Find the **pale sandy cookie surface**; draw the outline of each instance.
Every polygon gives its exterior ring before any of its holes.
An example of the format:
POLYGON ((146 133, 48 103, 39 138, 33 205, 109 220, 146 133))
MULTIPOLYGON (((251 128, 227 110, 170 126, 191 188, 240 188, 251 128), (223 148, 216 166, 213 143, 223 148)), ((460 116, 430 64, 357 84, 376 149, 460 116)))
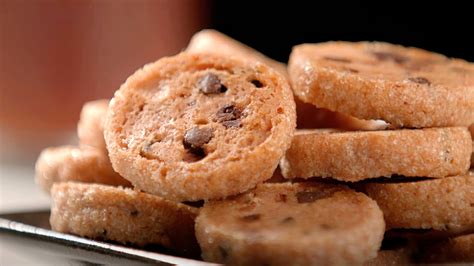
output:
POLYGON ((381 212, 376 203, 363 194, 351 190, 344 186, 307 182, 301 183, 263 184, 247 193, 221 201, 211 201, 205 204, 196 220, 196 235, 205 260, 233 265, 328 265, 357 264, 375 257, 381 243, 385 227, 381 212))
POLYGON ((56 184, 52 187, 51 193, 53 202, 51 210, 50 222, 53 230, 99 240, 110 240, 126 244, 141 246, 156 244, 169 248, 184 255, 195 256, 199 254, 199 249, 194 234, 194 220, 198 212, 198 209, 163 199, 159 197, 124 188, 93 184, 86 184, 69 182, 56 184))
POLYGON ((80 116, 80 119, 77 126, 77 131, 79 139, 80 146, 88 146, 96 148, 106 153, 107 153, 105 141, 103 131, 104 133, 104 124, 108 107, 109 100, 105 99, 98 100, 87 102, 83 105, 80 116))
POLYGON ((45 148, 37 159, 35 167, 35 180, 44 190, 49 192, 51 187, 55 183, 60 182, 73 181, 89 183, 99 183, 118 186, 131 186, 130 182, 125 179, 113 170, 108 156, 98 149, 85 147, 67 146, 45 148))
POLYGON ((461 176, 446 177, 446 178, 412 182, 388 183, 369 183, 365 184, 363 189, 370 197, 374 199, 383 211, 388 230, 394 228, 433 229, 442 231, 461 232, 474 230, 474 177, 472 173, 461 176))
POLYGON ((397 127, 411 127, 468 126, 474 122, 474 65, 463 60, 446 58, 442 55, 415 48, 408 48, 387 43, 367 42, 354 43, 344 42, 328 42, 317 44, 303 44, 294 47, 289 60, 288 70, 295 95, 303 101, 320 107, 350 115, 363 119, 381 119, 397 127))
POLYGON ((451 128, 413 129, 361 132, 342 132, 327 130, 301 130, 297 131, 290 147, 281 161, 280 166, 283 175, 287 178, 331 177, 343 181, 357 181, 370 178, 387 177, 394 175, 401 175, 409 177, 441 177, 464 174, 468 169, 470 162, 470 155, 472 151, 470 136, 466 128, 451 128))
POLYGON ((270 178, 284 152, 290 144, 295 126, 295 106, 292 94, 286 79, 275 71, 262 64, 241 61, 208 54, 204 55, 182 53, 176 56, 162 59, 146 66, 131 76, 116 93, 110 105, 105 130, 106 142, 114 169, 140 189, 169 199, 190 201, 202 199, 219 198, 243 192, 270 178))

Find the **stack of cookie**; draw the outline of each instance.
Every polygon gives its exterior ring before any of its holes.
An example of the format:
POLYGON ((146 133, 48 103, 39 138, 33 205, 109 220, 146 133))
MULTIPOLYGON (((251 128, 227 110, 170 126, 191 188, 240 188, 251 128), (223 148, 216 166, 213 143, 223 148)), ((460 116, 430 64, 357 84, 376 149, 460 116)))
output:
MULTIPOLYGON (((383 44, 333 43, 297 46, 292 53, 288 73, 285 66, 216 31, 204 30, 194 36, 185 52, 147 65, 129 77, 110 101, 104 100, 84 105, 78 129, 80 145, 48 149, 41 154, 36 165, 36 179, 53 197, 51 224, 54 230, 96 239, 142 246, 158 244, 187 257, 202 255, 204 260, 229 264, 316 265, 410 263, 413 250, 406 246, 400 249, 379 251, 387 229, 410 228, 434 229, 451 235, 462 234, 474 229, 474 182, 467 175, 473 143, 465 126, 473 122, 473 98, 472 83, 466 71, 473 71, 469 64, 419 50, 383 44), (455 76, 443 76, 436 73, 452 68, 455 76), (403 177, 413 181, 398 181, 403 177), (439 104, 446 105, 443 112, 439 104), (419 180, 426 177, 438 179, 419 180), (373 178, 376 182, 364 181, 373 178)), ((472 243, 469 235, 459 240, 453 239, 430 248, 450 247, 450 254, 465 254, 457 247, 472 243)))

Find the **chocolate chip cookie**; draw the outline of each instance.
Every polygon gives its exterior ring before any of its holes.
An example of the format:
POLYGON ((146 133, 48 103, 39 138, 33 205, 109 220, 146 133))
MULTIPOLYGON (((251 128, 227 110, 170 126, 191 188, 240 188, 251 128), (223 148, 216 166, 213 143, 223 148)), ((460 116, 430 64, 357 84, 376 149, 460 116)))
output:
POLYGON ((249 192, 220 201, 211 200, 205 204, 196 220, 196 236, 202 250, 203 258, 208 261, 234 265, 331 265, 358 264, 375 257, 380 246, 385 228, 382 214, 376 203, 363 194, 342 186, 319 183, 306 182, 300 183, 262 184, 249 192))
POLYGON ((68 182, 55 184, 51 189, 52 203, 50 222, 53 230, 60 232, 69 233, 89 238, 101 240, 108 240, 140 246, 156 244, 169 248, 183 255, 194 256, 199 255, 199 249, 194 234, 194 220, 199 210, 186 205, 165 200, 159 197, 147 194, 130 189, 103 185, 68 182))
POLYGON ((280 164, 283 176, 291 178, 331 177, 338 180, 351 182, 380 177, 389 177, 393 175, 402 175, 406 177, 432 177, 436 178, 464 174, 469 168, 472 149, 470 136, 466 128, 458 127, 451 128, 409 129, 362 132, 342 132, 327 130, 303 130, 297 131, 291 144, 280 164))
POLYGON ((265 65, 208 54, 194 54, 182 53, 173 57, 164 58, 139 70, 128 79, 115 94, 110 104, 105 127, 105 138, 114 169, 141 190, 170 199, 179 201, 221 198, 243 192, 270 178, 285 150, 289 147, 295 127, 295 105, 289 85, 283 76, 265 65))
POLYGON ((459 59, 451 59, 442 55, 415 48, 409 48, 386 43, 368 42, 353 43, 345 42, 328 42, 317 44, 303 44, 294 47, 289 60, 288 70, 295 95, 303 101, 332 111, 336 111, 363 119, 381 119, 397 127, 410 127, 414 128, 452 126, 468 126, 474 122, 474 65, 459 59))

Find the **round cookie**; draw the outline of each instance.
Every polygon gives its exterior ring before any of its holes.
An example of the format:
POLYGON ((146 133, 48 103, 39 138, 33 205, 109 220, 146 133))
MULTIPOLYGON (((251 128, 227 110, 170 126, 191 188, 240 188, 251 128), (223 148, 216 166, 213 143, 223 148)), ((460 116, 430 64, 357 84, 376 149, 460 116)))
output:
POLYGON ((238 57, 239 59, 246 60, 253 62, 257 61, 266 64, 274 69, 284 76, 287 77, 286 65, 280 62, 274 60, 264 55, 252 48, 224 34, 212 29, 204 29, 194 34, 187 47, 186 51, 190 53, 207 53, 225 56, 238 57))
POLYGON ((54 184, 51 190, 52 202, 50 221, 52 229, 59 232, 68 233, 99 240, 110 240, 126 244, 141 246, 156 244, 169 248, 181 254, 195 257, 199 255, 199 248, 194 235, 194 220, 198 212, 198 209, 179 203, 168 201, 159 197, 132 190, 132 189, 93 184, 68 182, 54 184))
POLYGON ((347 42, 328 42, 317 44, 303 44, 294 47, 289 60, 288 70, 295 95, 303 101, 332 111, 336 111, 363 119, 381 119, 397 127, 409 127, 420 128, 425 127, 468 126, 474 122, 474 65, 459 59, 450 59, 442 55, 415 48, 409 48, 386 43, 368 42, 351 43, 347 42))
POLYGON ((414 182, 390 183, 369 183, 363 184, 363 189, 371 198, 375 200, 382 210, 388 229, 395 228, 433 229, 442 231, 461 232, 474 230, 474 177, 471 172, 471 175, 448 177, 440 179, 427 180, 414 182))
POLYGON ((105 141, 104 136, 104 130, 103 126, 107 112, 109 100, 105 99, 91 101, 85 103, 82 108, 79 122, 77 126, 77 131, 79 139, 79 144, 82 146, 88 146, 96 148, 106 153, 107 153, 105 141))
POLYGON ((474 263, 474 234, 467 234, 469 235, 460 236, 448 239, 431 245, 423 248, 421 259, 421 263, 474 263))
POLYGON ((291 145, 279 164, 284 177, 291 178, 331 177, 338 180, 351 182, 380 177, 389 177, 393 175, 402 175, 408 177, 441 177, 464 174, 468 170, 470 162, 470 155, 472 151, 470 135, 465 128, 454 127, 452 128, 411 129, 363 132, 340 132, 328 130, 301 130, 296 132, 291 145))
POLYGON ((84 147, 80 148, 72 146, 49 147, 43 150, 37 160, 35 167, 35 177, 36 183, 40 185, 45 191, 49 192, 53 184, 58 182, 75 181, 90 183, 100 183, 117 186, 130 186, 130 183, 114 171, 107 155, 97 149, 84 147))
POLYGON ((375 257, 382 241, 385 226, 381 212, 376 203, 365 195, 351 190, 344 186, 308 182, 298 183, 261 184, 249 192, 220 201, 210 201, 205 204, 196 220, 196 236, 202 250, 204 260, 232 265, 331 265, 358 264, 375 257))
POLYGON ((140 189, 144 191, 177 201, 193 201, 202 199, 219 198, 243 192, 270 178, 285 150, 289 147, 295 127, 295 106, 291 91, 285 78, 263 64, 246 62, 208 54, 192 54, 182 53, 173 57, 165 58, 146 66, 131 76, 115 94, 110 105, 105 128, 105 136, 108 150, 114 169, 140 189))

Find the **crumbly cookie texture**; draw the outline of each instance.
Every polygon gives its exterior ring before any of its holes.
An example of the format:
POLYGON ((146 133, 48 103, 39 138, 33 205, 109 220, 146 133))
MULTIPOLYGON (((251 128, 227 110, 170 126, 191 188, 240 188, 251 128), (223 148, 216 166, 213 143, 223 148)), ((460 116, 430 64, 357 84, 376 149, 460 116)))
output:
POLYGON ((413 182, 389 183, 368 183, 363 185, 363 189, 371 198, 375 200, 382 210, 388 229, 395 228, 431 229, 454 232, 462 232, 474 230, 474 177, 472 173, 461 176, 446 177, 446 178, 413 182))
POLYGON ((105 153, 107 153, 105 141, 103 131, 104 133, 104 124, 109 102, 109 100, 105 99, 98 100, 87 102, 83 105, 80 116, 80 119, 77 126, 77 130, 80 146, 85 146, 97 148, 105 153))
POLYGON ((350 182, 379 177, 389 177, 393 175, 402 175, 408 177, 441 177, 464 174, 469 169, 472 148, 470 136, 466 128, 454 127, 452 128, 410 129, 363 132, 341 132, 330 130, 301 130, 296 132, 291 145, 279 164, 283 175, 287 178, 331 177, 338 180, 350 182))
MULTIPOLYGON (((195 34, 192 38, 186 50, 188 53, 208 53, 231 57, 238 57, 239 59, 246 60, 253 62, 261 62, 273 68, 288 79, 287 69, 285 64, 276 61, 264 55, 250 47, 224 34, 214 30, 206 29, 195 34)), ((375 121, 363 120, 336 112, 332 112, 328 110, 317 108, 314 105, 305 103, 295 98, 297 115, 297 128, 325 128, 329 127, 338 128, 346 130, 370 130, 385 129, 388 125, 382 121, 375 121)))
POLYGON ((474 263, 474 234, 465 235, 456 237, 433 243, 427 247, 424 247, 421 258, 421 263, 474 263))
POLYGON ((43 150, 37 160, 35 167, 35 180, 45 191, 49 192, 53 184, 60 182, 73 181, 89 183, 99 183, 117 186, 131 186, 130 182, 123 178, 118 173, 114 171, 107 155, 97 149, 89 147, 63 146, 47 148, 43 150))
POLYGON ((474 65, 459 59, 451 59, 442 55, 415 48, 409 48, 386 43, 370 42, 351 43, 347 42, 329 42, 317 44, 303 44, 294 47, 289 60, 288 70, 295 95, 303 101, 324 108, 364 119, 381 119, 397 127, 409 127, 418 128, 427 127, 468 126, 474 123, 474 65))
POLYGON ((194 220, 198 212, 198 209, 179 203, 168 201, 159 197, 132 190, 132 189, 94 184, 88 184, 68 182, 55 184, 51 189, 52 203, 50 222, 53 230, 60 232, 69 233, 89 238, 101 240, 108 240, 140 246, 152 244, 158 244, 188 256, 195 256, 199 254, 199 249, 194 234, 194 220))
POLYGON ((469 129, 471 136, 473 140, 472 144, 473 148, 473 154, 471 156, 471 167, 474 168, 474 124, 470 126, 469 129))
POLYGON ((140 189, 144 191, 177 201, 221 198, 243 192, 270 178, 283 154, 290 145, 295 126, 295 105, 289 85, 284 77, 265 65, 258 63, 251 63, 209 54, 194 54, 182 53, 173 57, 164 58, 139 70, 129 78, 116 93, 110 104, 105 129, 105 136, 108 150, 114 169, 140 189))
POLYGON ((365 195, 354 191, 343 186, 309 182, 299 183, 262 184, 249 192, 220 201, 210 201, 205 204, 196 220, 196 235, 202 250, 202 255, 205 260, 233 265, 327 265, 358 264, 375 257, 380 246, 385 228, 382 214, 376 203, 365 195))

